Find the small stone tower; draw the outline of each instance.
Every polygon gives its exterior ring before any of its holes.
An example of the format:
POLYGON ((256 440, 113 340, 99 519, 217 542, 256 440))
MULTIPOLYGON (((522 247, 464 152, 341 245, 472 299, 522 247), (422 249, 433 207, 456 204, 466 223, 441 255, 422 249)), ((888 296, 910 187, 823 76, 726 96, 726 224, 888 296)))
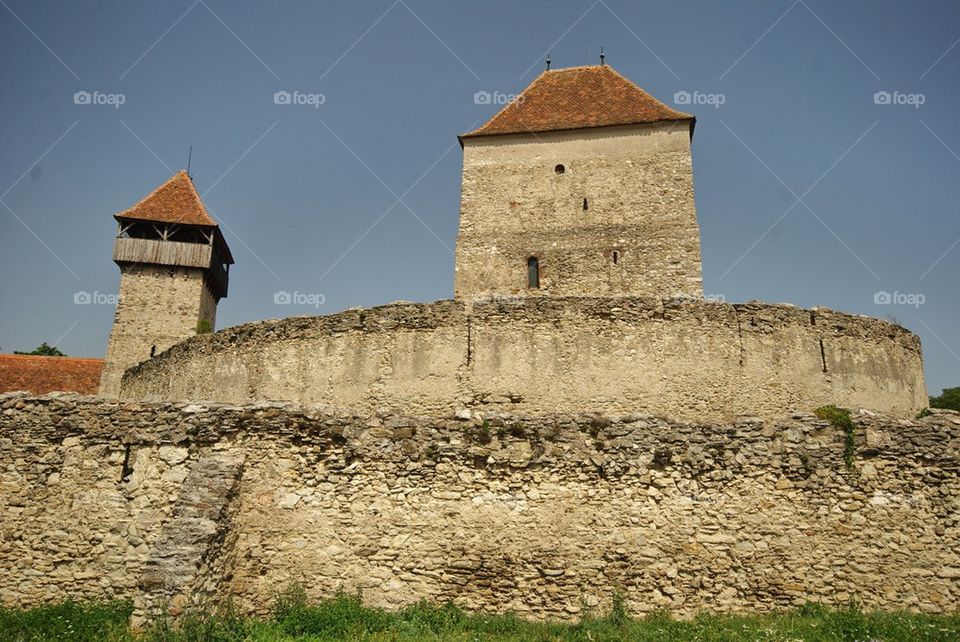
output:
POLYGON ((530 86, 479 129, 459 137, 464 152, 460 220, 456 252, 455 297, 467 299, 509 295, 620 296, 702 296, 700 240, 694 198, 690 147, 695 121, 693 116, 670 109, 608 66, 601 65, 544 71, 530 86))
POLYGON ((129 368, 198 333, 214 330, 217 302, 227 295, 228 273, 233 258, 217 224, 207 212, 188 174, 182 170, 133 207, 114 216, 119 224, 112 257, 121 270, 119 295, 100 385, 100 395, 118 396, 122 374, 129 368))

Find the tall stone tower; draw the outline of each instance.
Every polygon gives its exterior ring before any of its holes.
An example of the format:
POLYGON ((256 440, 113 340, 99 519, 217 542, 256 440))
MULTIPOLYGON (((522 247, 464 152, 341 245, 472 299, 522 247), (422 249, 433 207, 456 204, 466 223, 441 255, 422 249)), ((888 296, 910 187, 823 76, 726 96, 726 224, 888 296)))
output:
POLYGON ((616 296, 620 295, 677 296, 702 296, 702 284, 699 230, 695 210, 690 149, 695 119, 660 102, 606 65, 547 70, 482 127, 459 137, 464 151, 460 222, 456 253, 455 297, 467 299, 506 295, 616 296))
POLYGON ((113 257, 121 272, 119 295, 100 385, 100 395, 117 397, 123 371, 200 332, 211 332, 215 325, 217 302, 227 295, 229 265, 235 262, 217 224, 207 212, 188 174, 182 170, 133 207, 115 215, 118 225, 113 257))

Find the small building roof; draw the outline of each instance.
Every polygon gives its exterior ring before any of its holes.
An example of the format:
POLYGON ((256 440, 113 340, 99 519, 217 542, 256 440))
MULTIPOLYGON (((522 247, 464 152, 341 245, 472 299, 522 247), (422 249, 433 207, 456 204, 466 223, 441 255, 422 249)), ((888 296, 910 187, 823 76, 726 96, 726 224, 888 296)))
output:
POLYGON ((607 65, 564 68, 544 71, 518 96, 478 129, 465 134, 461 138, 503 134, 533 133, 621 125, 641 124, 668 121, 694 120, 694 116, 673 109, 655 98, 607 65))
POLYGON ((97 395, 104 359, 0 354, 0 392, 25 391, 35 394, 43 394, 56 391, 74 392, 87 395, 97 395))
POLYGON ((181 170, 131 208, 113 215, 118 219, 129 219, 172 224, 179 224, 212 227, 218 227, 217 223, 208 213, 191 179, 185 170, 181 170))

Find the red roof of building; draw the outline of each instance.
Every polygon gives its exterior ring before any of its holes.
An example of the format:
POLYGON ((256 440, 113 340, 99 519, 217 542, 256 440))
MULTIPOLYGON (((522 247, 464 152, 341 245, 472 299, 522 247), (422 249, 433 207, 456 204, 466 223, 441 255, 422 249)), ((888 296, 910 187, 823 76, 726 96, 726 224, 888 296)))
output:
POLYGON ((173 224, 181 224, 211 227, 217 227, 217 223, 208 213, 188 174, 181 170, 146 197, 129 209, 115 214, 115 218, 131 219, 173 224))
POLYGON ((102 359, 0 354, 0 392, 25 391, 37 394, 59 391, 73 392, 90 395, 97 394, 104 362, 102 359))
POLYGON ((488 135, 530 133, 620 125, 640 124, 667 121, 694 120, 692 115, 674 110, 650 95, 607 65, 575 67, 544 71, 523 92, 481 127, 460 138, 488 135))

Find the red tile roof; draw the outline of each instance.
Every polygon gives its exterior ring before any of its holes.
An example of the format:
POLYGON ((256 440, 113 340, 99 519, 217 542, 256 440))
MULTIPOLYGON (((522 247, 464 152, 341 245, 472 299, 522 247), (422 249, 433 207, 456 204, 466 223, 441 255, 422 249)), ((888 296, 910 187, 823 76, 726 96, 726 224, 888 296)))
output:
POLYGON ((497 134, 531 133, 573 129, 670 121, 693 120, 692 115, 674 110, 650 95, 607 65, 575 67, 544 71, 515 99, 482 126, 460 138, 497 134))
POLYGON ((103 365, 103 359, 0 354, 0 392, 27 391, 36 394, 43 394, 55 391, 64 391, 90 395, 97 394, 103 365))
POLYGON ((115 218, 122 218, 174 224, 182 224, 212 227, 217 227, 217 223, 208 213, 188 174, 184 171, 180 171, 130 209, 114 214, 115 218))

